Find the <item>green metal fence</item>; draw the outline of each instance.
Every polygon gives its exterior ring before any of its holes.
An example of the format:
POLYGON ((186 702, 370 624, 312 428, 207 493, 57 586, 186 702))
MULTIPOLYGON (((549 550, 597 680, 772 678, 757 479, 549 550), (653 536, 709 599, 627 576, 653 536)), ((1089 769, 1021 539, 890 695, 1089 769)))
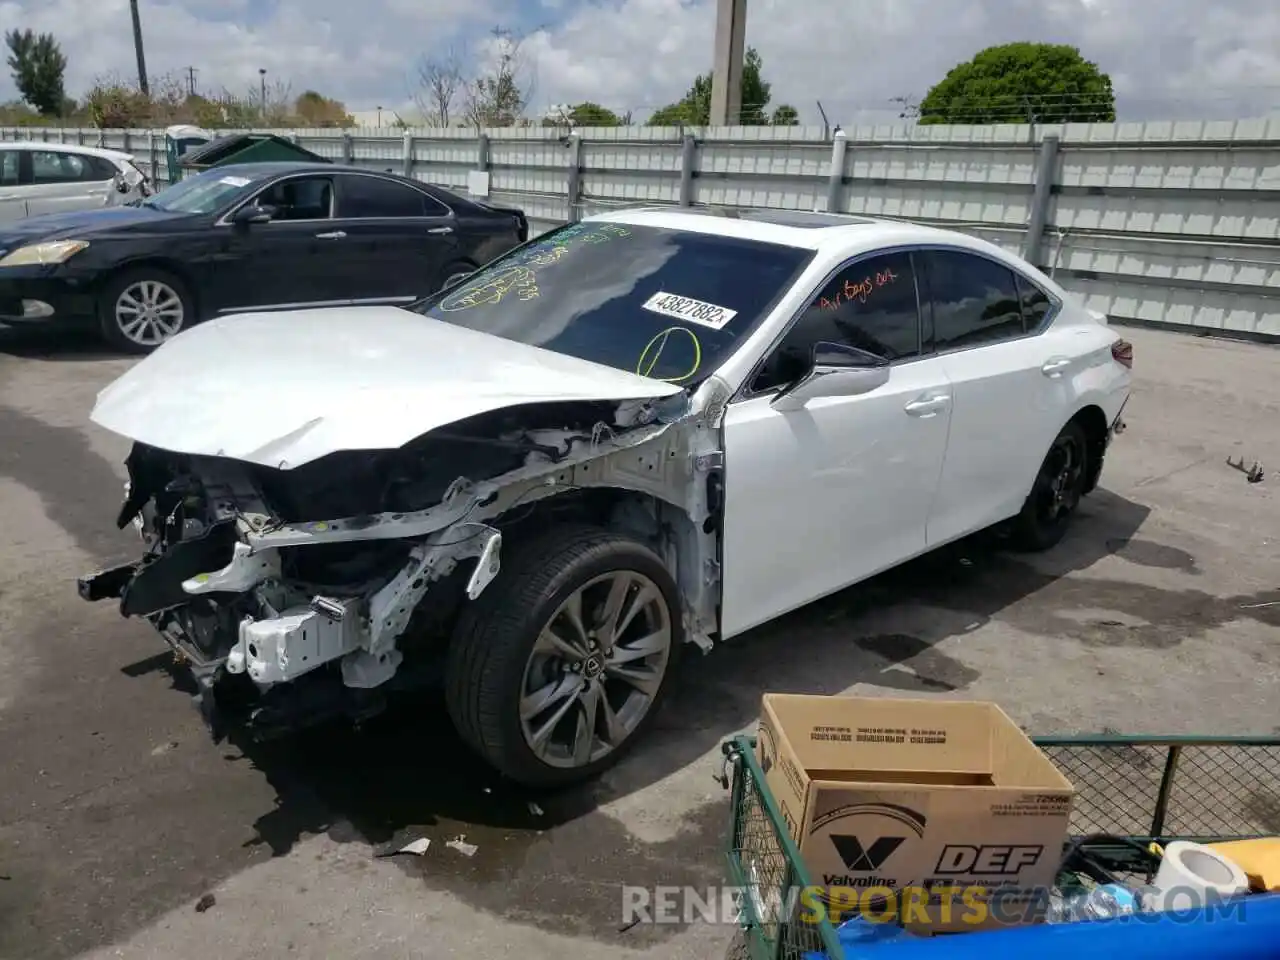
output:
MULTIPOLYGON (((1149 882, 1158 864, 1158 845, 1174 840, 1219 841, 1280 834, 1280 737, 1166 737, 1115 735, 1036 737, 1035 742, 1075 786, 1076 797, 1058 885, 1066 889, 1084 882, 1149 882)), ((732 822, 728 845, 729 880, 744 892, 740 938, 733 952, 753 960, 811 960, 816 956, 846 960, 832 925, 802 893, 815 888, 756 761, 754 737, 737 737, 723 743, 726 768, 724 783, 731 791, 732 822)))

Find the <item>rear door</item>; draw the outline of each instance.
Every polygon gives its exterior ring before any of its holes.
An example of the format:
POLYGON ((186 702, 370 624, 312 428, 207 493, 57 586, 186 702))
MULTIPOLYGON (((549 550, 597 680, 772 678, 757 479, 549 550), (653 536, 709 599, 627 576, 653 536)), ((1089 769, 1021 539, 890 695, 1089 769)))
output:
POLYGON ((931 547, 986 527, 1019 511, 1049 446, 1072 412, 1071 377, 1064 377, 1070 346, 1061 336, 1042 332, 1052 305, 1044 293, 1005 264, 969 251, 936 248, 919 254, 927 319, 931 324, 928 346, 943 363, 954 393, 946 461, 927 528, 931 547))
POLYGON ((355 270, 352 297, 366 301, 409 302, 434 292, 443 283, 442 269, 460 256, 456 219, 448 208, 416 187, 393 179, 369 174, 345 173, 336 176, 337 190, 337 214, 355 270))
POLYGON ((118 170, 112 162, 104 158, 61 150, 51 144, 49 147, 30 151, 30 186, 24 188, 28 216, 102 208, 112 204, 118 170))

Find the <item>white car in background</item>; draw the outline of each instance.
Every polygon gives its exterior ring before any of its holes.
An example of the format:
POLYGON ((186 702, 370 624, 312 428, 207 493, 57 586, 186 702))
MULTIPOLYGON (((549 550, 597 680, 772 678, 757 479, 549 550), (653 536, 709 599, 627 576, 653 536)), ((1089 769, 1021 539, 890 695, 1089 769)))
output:
MULTIPOLYGON (((92 421, 134 441, 120 526, 136 524, 147 546, 143 560, 81 579, 84 599, 118 598, 123 615, 147 617, 194 672, 209 720, 232 707, 262 736, 338 715, 361 717, 381 709, 388 691, 436 676, 460 734, 507 777, 532 785, 555 785, 594 774, 615 761, 651 721, 686 642, 703 649, 963 536, 1007 520, 1020 545, 1043 550, 1059 541, 1081 497, 1094 488, 1130 391, 1132 347, 1032 265, 978 238, 904 223, 768 211, 720 214, 664 208, 616 211, 544 234, 412 307, 347 307, 218 318, 180 334, 99 393, 92 421)), ((794 657, 805 642, 799 635, 777 653, 794 657)))
POLYGON ((120 205, 150 195, 149 179, 135 163, 132 155, 120 151, 80 145, 34 141, 0 142, 0 223, 30 216, 86 210, 120 205))

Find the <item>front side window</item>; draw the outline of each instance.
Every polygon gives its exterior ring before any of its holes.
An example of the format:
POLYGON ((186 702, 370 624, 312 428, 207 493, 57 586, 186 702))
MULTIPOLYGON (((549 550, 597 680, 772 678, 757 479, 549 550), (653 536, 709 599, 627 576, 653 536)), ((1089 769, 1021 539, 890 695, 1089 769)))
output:
POLYGON ((589 221, 560 228, 523 245, 454 286, 409 308, 430 318, 683 386, 694 386, 713 372, 741 343, 812 258, 812 250, 719 235, 641 225, 589 221))
POLYGON ((7 150, 9 151, 0 151, 0 186, 16 186, 19 181, 19 155, 17 151, 7 150))
POLYGON ((916 254, 927 268, 929 298, 931 306, 935 350, 942 351, 988 344, 1021 336, 1024 332, 1022 308, 1013 270, 988 258, 959 251, 945 250, 930 250, 916 254))
POLYGON ((881 255, 857 261, 841 270, 814 298, 761 369, 751 386, 752 393, 780 388, 804 376, 811 367, 814 345, 824 341, 842 344, 872 353, 888 361, 908 359, 920 355, 920 331, 917 292, 911 254, 903 252, 881 255))
POLYGON ((274 207, 272 221, 321 220, 331 217, 333 189, 331 177, 295 177, 275 183, 263 190, 254 201, 257 205, 274 207))

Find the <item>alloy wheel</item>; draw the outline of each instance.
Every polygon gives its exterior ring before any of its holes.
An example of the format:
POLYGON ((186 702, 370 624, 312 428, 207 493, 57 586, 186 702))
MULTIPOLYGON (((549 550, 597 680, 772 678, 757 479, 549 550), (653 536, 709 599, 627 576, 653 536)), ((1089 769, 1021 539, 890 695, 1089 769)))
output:
POLYGON ((115 321, 123 337, 133 343, 143 347, 156 347, 181 331, 185 318, 185 308, 178 292, 166 283, 156 280, 139 280, 125 288, 117 298, 114 311, 115 321))
POLYGON ((1056 440, 1045 460, 1040 477, 1040 494, 1038 501, 1040 518, 1047 523, 1054 523, 1074 510, 1080 501, 1084 466, 1082 450, 1074 437, 1063 435, 1056 440))
POLYGON ((594 763, 620 746, 638 727, 651 708, 663 682, 672 651, 672 614, 661 591, 653 581, 638 572, 619 570, 598 576, 571 593, 539 632, 522 678, 519 708, 520 724, 526 744, 542 762, 557 768, 575 768, 594 763))

